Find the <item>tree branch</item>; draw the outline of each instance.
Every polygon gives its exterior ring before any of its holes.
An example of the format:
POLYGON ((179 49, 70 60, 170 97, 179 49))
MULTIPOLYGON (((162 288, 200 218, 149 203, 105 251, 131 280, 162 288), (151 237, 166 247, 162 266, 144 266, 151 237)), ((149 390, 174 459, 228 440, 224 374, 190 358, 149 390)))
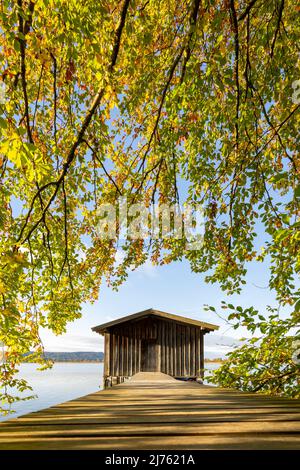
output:
MULTIPOLYGON (((196 23, 200 4, 200 0, 195 0, 194 7, 190 16, 190 28, 188 38, 188 43, 183 45, 176 57, 169 71, 168 78, 163 90, 159 107, 154 126, 147 144, 147 147, 137 171, 139 172, 144 166, 148 153, 149 153, 152 141, 157 130, 161 115, 162 110, 168 90, 178 64, 180 61, 184 52, 189 45, 189 42, 194 32, 193 29, 196 23)), ((190 50, 189 57, 190 57, 191 52, 190 50)), ((133 189, 133 187, 130 188, 133 189)))
POLYGON ((237 16, 235 6, 234 0, 230 0, 231 19, 234 33, 235 49, 235 72, 236 94, 236 114, 235 118, 236 120, 235 124, 236 142, 236 148, 238 151, 239 141, 239 122, 238 124, 239 117, 240 95, 239 72, 239 33, 237 16))
POLYGON ((141 169, 143 167, 144 167, 145 162, 148 154, 150 150, 151 144, 158 127, 159 122, 161 115, 162 110, 168 89, 173 77, 175 71, 184 51, 185 47, 182 47, 180 51, 176 57, 173 63, 169 72, 169 76, 166 84, 165 85, 163 90, 159 108, 158 111, 153 129, 151 133, 150 138, 148 141, 147 147, 138 170, 139 173, 141 169))
POLYGON ((281 2, 279 8, 277 24, 274 36, 272 43, 270 56, 273 57, 275 45, 278 33, 279 33, 281 20, 282 20, 282 16, 284 7, 284 0, 281 0, 281 2))
POLYGON ((244 12, 238 17, 238 21, 242 21, 249 13, 250 11, 257 1, 258 0, 252 0, 246 8, 244 12))
POLYGON ((93 156, 94 157, 95 157, 101 166, 103 170, 108 178, 112 183, 115 187, 117 191, 121 196, 123 194, 114 180, 108 172, 105 167, 103 163, 98 156, 95 149, 84 139, 83 141, 88 147, 92 152, 93 156))
POLYGON ((54 125, 54 136, 55 144, 57 145, 57 97, 57 83, 56 85, 57 79, 57 62, 55 56, 51 53, 50 53, 53 63, 53 95, 54 115, 54 121, 53 119, 54 125))
POLYGON ((67 263, 69 280, 72 294, 74 290, 73 285, 71 274, 70 264, 69 257, 69 252, 68 231, 68 220, 67 201, 67 197, 65 189, 65 183, 63 180, 62 185, 63 194, 64 212, 64 227, 65 249, 65 254, 64 259, 58 278, 59 281, 66 265, 67 263))
POLYGON ((30 11, 29 20, 25 21, 25 23, 22 15, 20 12, 22 9, 22 0, 18 0, 18 5, 19 9, 18 18, 19 23, 18 30, 20 34, 18 41, 20 45, 21 67, 21 79, 24 99, 25 109, 25 116, 26 126, 28 138, 30 143, 33 143, 33 139, 30 125, 29 108, 29 104, 27 91, 26 72, 26 58, 25 60, 26 52, 26 41, 23 37, 29 32, 32 19, 32 15, 34 6, 33 2, 30 2, 30 11))
MULTIPOLYGON (((83 142, 84 136, 104 94, 105 87, 101 86, 93 100, 75 140, 68 154, 60 176, 57 181, 48 183, 40 188, 32 200, 29 210, 17 241, 22 240, 23 235, 34 207, 34 203, 37 197, 48 187, 52 185, 55 186, 54 192, 50 197, 40 217, 32 227, 24 239, 23 244, 27 241, 44 218, 45 214, 55 199, 62 183, 75 157, 76 151, 82 142, 83 142)), ((125 22, 130 0, 124 0, 121 15, 120 23, 116 31, 115 40, 111 57, 111 61, 109 67, 109 71, 112 72, 117 60, 117 57, 119 52, 121 37, 125 22)), ((17 1, 22 2, 22 0, 17 1)))
POLYGON ((279 375, 274 377, 274 376, 268 378, 264 380, 254 389, 253 388, 253 392, 256 392, 263 388, 267 383, 273 380, 278 380, 287 376, 297 375, 300 372, 297 372, 296 368, 295 368, 279 375))
POLYGON ((201 0, 194 0, 194 7, 192 13, 190 17, 190 31, 188 37, 188 42, 185 51, 186 51, 186 55, 183 63, 180 83, 182 83, 184 78, 185 73, 187 64, 190 58, 192 50, 191 51, 190 43, 192 39, 197 21, 198 14, 200 6, 201 0))

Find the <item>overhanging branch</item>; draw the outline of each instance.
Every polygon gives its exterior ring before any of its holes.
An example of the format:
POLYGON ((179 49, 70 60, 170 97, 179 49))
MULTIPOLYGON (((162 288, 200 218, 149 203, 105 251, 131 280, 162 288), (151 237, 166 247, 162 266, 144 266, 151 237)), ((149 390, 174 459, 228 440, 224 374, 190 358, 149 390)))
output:
MULTIPOLYGON (((61 174, 57 181, 50 182, 40 188, 33 198, 24 223, 21 229, 17 242, 25 243, 43 220, 47 211, 55 199, 67 173, 71 165, 75 158, 77 149, 83 141, 85 134, 105 92, 105 86, 101 86, 93 100, 81 127, 64 163, 61 174), (31 215, 33 211, 35 201, 50 185, 55 187, 54 191, 48 200, 40 217, 34 224, 24 239, 23 238, 24 232, 28 224, 31 215)), ((120 46, 122 33, 125 23, 130 0, 124 0, 123 6, 122 8, 120 21, 115 36, 115 40, 112 52, 110 64, 108 68, 109 72, 112 73, 118 57, 120 46)), ((23 0, 19 0, 20 3, 23 0)))

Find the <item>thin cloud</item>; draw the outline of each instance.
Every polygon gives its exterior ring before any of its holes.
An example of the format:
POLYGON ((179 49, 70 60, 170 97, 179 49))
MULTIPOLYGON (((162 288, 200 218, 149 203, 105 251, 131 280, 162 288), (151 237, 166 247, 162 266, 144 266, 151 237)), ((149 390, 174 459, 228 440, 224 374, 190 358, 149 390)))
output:
POLYGON ((47 337, 44 341, 44 347, 46 351, 57 352, 70 352, 87 351, 91 351, 96 352, 103 351, 103 337, 99 335, 95 334, 95 337, 84 336, 78 335, 64 334, 66 335, 59 336, 47 337))
MULTIPOLYGON (((103 337, 100 335, 90 336, 67 334, 60 336, 47 337, 44 341, 45 350, 50 352, 72 352, 85 351, 98 352, 104 350, 104 346, 103 337)), ((228 336, 224 336, 212 334, 213 335, 205 335, 205 345, 204 349, 205 353, 205 357, 213 359, 213 358, 220 357, 224 358, 228 352, 232 351, 236 347, 241 345, 242 343, 234 338, 228 336)))

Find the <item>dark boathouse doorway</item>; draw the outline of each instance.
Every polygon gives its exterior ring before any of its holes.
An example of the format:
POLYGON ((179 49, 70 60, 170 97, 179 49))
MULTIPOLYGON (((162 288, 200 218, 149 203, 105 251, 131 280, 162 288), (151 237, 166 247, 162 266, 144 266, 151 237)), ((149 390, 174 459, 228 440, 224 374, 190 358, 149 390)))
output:
POLYGON ((155 372, 159 371, 158 364, 158 352, 157 341, 154 339, 142 339, 141 342, 141 371, 146 372, 155 372))

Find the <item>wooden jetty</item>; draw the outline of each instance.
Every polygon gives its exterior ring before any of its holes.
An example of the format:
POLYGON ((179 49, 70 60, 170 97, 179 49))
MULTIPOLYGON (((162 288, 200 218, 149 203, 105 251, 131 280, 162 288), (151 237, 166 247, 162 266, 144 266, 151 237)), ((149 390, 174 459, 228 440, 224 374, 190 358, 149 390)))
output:
POLYGON ((117 450, 126 449, 134 450, 145 449, 173 450, 214 449, 300 449, 300 400, 271 397, 202 385, 192 381, 181 381, 160 372, 139 372, 124 383, 44 410, 26 415, 0 424, 0 449, 113 449, 117 450))

